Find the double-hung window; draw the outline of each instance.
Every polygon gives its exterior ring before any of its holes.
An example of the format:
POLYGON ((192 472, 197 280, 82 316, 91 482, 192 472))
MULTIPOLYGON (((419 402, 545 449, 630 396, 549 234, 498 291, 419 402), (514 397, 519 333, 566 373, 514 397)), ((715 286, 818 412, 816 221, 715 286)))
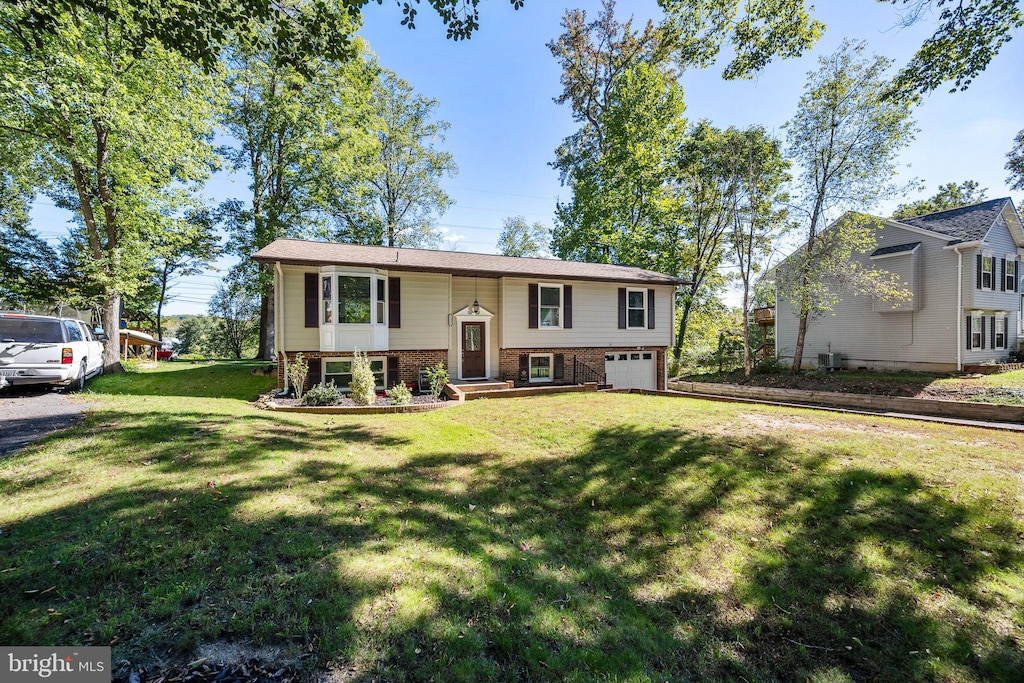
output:
POLYGON ((981 283, 981 289, 994 290, 995 288, 994 269, 995 257, 982 255, 981 283))
POLYGON ((981 316, 975 315, 970 317, 971 323, 971 349, 979 349, 983 348, 983 320, 981 316))
POLYGON ((551 382, 553 379, 553 358, 552 354, 531 354, 529 360, 529 381, 533 383, 540 382, 551 382))
POLYGON ((562 317, 561 313, 562 305, 562 285, 547 285, 541 284, 539 287, 539 328, 560 328, 562 317))
POLYGON ((1002 349, 1007 347, 1007 324, 1008 318, 1002 315, 999 315, 994 320, 994 336, 993 347, 997 349, 1002 349))
POLYGON ((1004 285, 1004 290, 1008 292, 1016 291, 1017 273, 1017 263, 1015 259, 1011 258, 1007 258, 1005 262, 1004 285))
MULTIPOLYGON (((333 383, 339 390, 345 391, 349 390, 352 377, 352 359, 323 359, 323 381, 325 385, 333 383)), ((377 388, 384 388, 385 382, 385 359, 381 357, 370 357, 369 360, 371 369, 374 375, 377 388)))
POLYGON ((632 329, 639 329, 647 327, 646 316, 646 301, 647 291, 644 289, 627 289, 627 328, 632 329))
POLYGON ((383 279, 376 279, 376 323, 380 325, 386 324, 386 281, 383 279))

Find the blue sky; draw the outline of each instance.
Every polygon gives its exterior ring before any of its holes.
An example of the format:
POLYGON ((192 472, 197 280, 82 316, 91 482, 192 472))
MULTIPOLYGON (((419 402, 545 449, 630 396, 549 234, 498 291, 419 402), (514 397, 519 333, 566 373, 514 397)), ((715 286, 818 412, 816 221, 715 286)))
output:
MULTIPOLYGON (((451 122, 445 146, 453 155, 461 171, 443 184, 456 203, 438 223, 449 235, 449 246, 468 252, 492 253, 504 218, 517 215, 551 226, 556 198, 568 198, 549 162, 558 143, 575 129, 569 110, 552 102, 560 92, 560 70, 544 44, 561 33, 560 19, 566 7, 581 7, 594 17, 600 9, 600 0, 529 0, 516 12, 506 0, 487 0, 481 3, 481 28, 470 41, 446 41, 440 21, 426 5, 420 10, 416 31, 400 26, 401 13, 391 1, 365 7, 365 25, 361 33, 384 66, 393 70, 421 93, 440 100, 439 117, 451 122)), ((901 155, 903 182, 916 178, 926 181, 926 191, 908 196, 903 201, 931 195, 940 184, 975 179, 993 197, 1010 196, 1004 165, 1016 131, 1024 127, 1024 97, 1019 66, 1024 63, 1024 38, 1011 41, 966 93, 949 94, 944 90, 931 94, 915 112, 919 131, 913 144, 901 155)), ((814 51, 799 59, 773 62, 755 81, 722 81, 720 68, 688 73, 682 78, 689 120, 710 119, 717 127, 761 125, 780 134, 782 125, 793 116, 808 73, 817 67, 817 57, 834 51, 845 37, 867 41, 869 50, 904 64, 933 28, 935 16, 903 29, 895 7, 871 0, 828 2, 814 12, 829 27, 814 51)), ((176 285, 167 314, 203 313, 220 275, 211 272, 176 285)), ((212 201, 247 196, 247 178, 220 174, 206 186, 212 201)), ((45 203, 34 212, 34 227, 52 240, 65 230, 65 218, 45 203)), ((619 0, 616 14, 622 21, 632 14, 639 22, 661 15, 655 0, 619 0)), ((899 201, 880 204, 875 213, 887 214, 899 201)), ((1018 192, 1013 198, 1020 207, 1022 196, 1018 192)))

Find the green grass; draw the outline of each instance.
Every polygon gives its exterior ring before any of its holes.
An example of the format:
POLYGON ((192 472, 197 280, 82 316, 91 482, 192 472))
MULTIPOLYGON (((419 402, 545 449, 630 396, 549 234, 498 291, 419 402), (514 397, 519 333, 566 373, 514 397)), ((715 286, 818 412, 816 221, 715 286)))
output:
POLYGON ((433 413, 355 417, 260 413, 244 401, 270 382, 248 374, 247 366, 170 365, 154 373, 102 378, 91 385, 95 407, 83 424, 0 462, 0 642, 7 644, 113 644, 115 661, 189 661, 207 647, 272 648, 307 673, 330 668, 356 680, 954 680, 1017 680, 1024 667, 1024 567, 1020 435, 900 420, 646 396, 571 394, 502 401, 479 401, 433 413))

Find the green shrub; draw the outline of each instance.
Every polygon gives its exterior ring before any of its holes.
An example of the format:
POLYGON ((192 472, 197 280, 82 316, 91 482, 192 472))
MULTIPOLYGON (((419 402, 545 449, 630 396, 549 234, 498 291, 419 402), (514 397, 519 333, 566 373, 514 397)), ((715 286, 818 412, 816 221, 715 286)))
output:
POLYGON ((412 394, 408 387, 403 383, 399 383, 386 390, 386 393, 392 405, 407 405, 411 403, 412 398, 412 394))
POLYGON ((443 362, 439 362, 436 367, 427 367, 425 371, 428 377, 430 384, 430 392, 432 397, 436 400, 441 396, 445 386, 450 380, 449 374, 444 365, 443 362))
POLYGON ((121 365, 125 373, 131 374, 135 374, 140 372, 141 362, 138 360, 131 359, 133 360, 122 360, 121 365))
POLYGON ((369 361, 365 354, 356 349, 351 365, 350 397, 356 405, 372 405, 376 399, 376 380, 369 361))
POLYGON ((315 385, 308 390, 303 396, 301 400, 301 405, 314 406, 325 406, 336 405, 340 402, 342 395, 340 391, 335 387, 333 382, 327 385, 315 385))
POLYGON ((295 391, 296 398, 301 400, 308 375, 309 368, 307 362, 301 353, 298 353, 292 363, 288 364, 287 371, 288 378, 295 391))

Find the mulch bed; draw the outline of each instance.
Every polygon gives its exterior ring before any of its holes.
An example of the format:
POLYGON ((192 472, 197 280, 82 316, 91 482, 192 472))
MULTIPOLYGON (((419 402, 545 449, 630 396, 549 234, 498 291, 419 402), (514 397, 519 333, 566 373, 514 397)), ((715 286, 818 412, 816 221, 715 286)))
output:
MULTIPOLYGON (((273 402, 278 406, 293 407, 303 406, 302 401, 292 398, 272 398, 273 402)), ((411 404, 430 404, 438 402, 429 394, 423 395, 414 395, 411 400, 411 404)), ((343 397, 340 402, 330 407, 366 407, 364 406, 358 406, 351 398, 343 397)), ((373 405, 379 407, 392 406, 391 401, 386 397, 378 397, 373 405)))

